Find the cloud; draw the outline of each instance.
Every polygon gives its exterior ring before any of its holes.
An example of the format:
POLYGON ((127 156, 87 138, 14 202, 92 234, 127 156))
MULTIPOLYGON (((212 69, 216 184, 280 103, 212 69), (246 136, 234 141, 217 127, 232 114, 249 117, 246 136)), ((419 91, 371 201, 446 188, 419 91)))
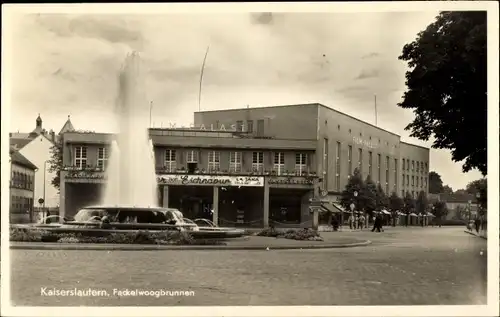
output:
POLYGON ((380 54, 376 52, 372 52, 368 54, 362 56, 362 59, 367 59, 376 57, 380 56, 380 54))
POLYGON ((371 69, 367 70, 362 70, 360 74, 359 75, 354 78, 356 79, 362 79, 375 78, 379 76, 380 75, 380 71, 377 69, 371 69))

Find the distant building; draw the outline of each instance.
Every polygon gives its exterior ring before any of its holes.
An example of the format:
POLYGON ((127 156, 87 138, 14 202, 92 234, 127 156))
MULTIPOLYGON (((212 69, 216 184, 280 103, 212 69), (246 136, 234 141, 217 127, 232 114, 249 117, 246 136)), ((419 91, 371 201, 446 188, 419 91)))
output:
MULTIPOLYGON (((323 196, 322 201, 330 201, 322 207, 338 211, 337 200, 355 168, 359 168, 364 178, 370 174, 375 183, 380 183, 387 194, 395 192, 402 197, 407 191, 417 198, 419 190, 428 193, 429 149, 400 141, 400 136, 337 111, 320 104, 297 105, 199 112, 194 113, 194 127, 181 129, 150 129, 150 137, 154 143, 160 205, 177 208, 190 218, 213 218, 214 222, 225 225, 258 226, 311 226, 310 198, 323 196)), ((100 202, 102 187, 106 182, 104 173, 107 163, 110 143, 115 135, 99 133, 69 133, 63 135, 64 146, 63 157, 65 170, 61 175, 61 215, 73 216, 80 208, 100 202)))
POLYGON ((34 186, 35 204, 35 209, 39 209, 38 199, 45 198, 45 207, 50 210, 57 209, 59 205, 59 199, 58 190, 50 183, 55 175, 49 172, 49 165, 48 161, 52 157, 51 148, 59 139, 63 133, 75 130, 69 116, 60 132, 57 135, 53 130, 47 131, 43 128, 42 118, 38 115, 35 122, 35 126, 34 130, 28 133, 13 132, 9 134, 10 138, 10 145, 13 150, 17 152, 38 167, 36 174, 34 186))
POLYGON ((478 211, 478 205, 477 200, 475 196, 470 194, 448 194, 443 193, 439 194, 429 194, 429 201, 431 202, 440 201, 445 202, 448 212, 446 219, 468 219, 469 217, 472 219, 476 218, 478 211))
POLYGON ((10 150, 10 192, 9 190, 10 202, 9 215, 10 223, 23 223, 32 222, 34 218, 34 213, 33 215, 35 198, 34 191, 36 166, 20 153, 11 147, 10 150))

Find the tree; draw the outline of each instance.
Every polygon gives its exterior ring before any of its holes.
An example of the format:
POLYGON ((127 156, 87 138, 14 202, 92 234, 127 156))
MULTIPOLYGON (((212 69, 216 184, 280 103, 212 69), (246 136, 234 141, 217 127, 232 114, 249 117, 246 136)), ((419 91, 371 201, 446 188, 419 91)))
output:
POLYGON ((458 220, 462 220, 466 218, 469 214, 469 213, 468 209, 459 205, 458 205, 455 210, 455 214, 454 218, 458 220))
POLYGON ((395 227, 396 223, 397 212, 403 210, 404 203, 402 198, 399 197, 396 193, 397 192, 392 192, 391 196, 389 198, 389 208, 391 211, 393 222, 393 227, 394 225, 395 227))
POLYGON ((58 139, 51 148, 51 157, 48 162, 49 164, 49 173, 56 173, 51 182, 54 187, 60 191, 60 174, 63 167, 63 151, 62 140, 58 139))
POLYGON ((422 214, 423 215, 427 213, 428 205, 428 200, 425 192, 424 191, 420 191, 418 195, 417 199, 415 203, 415 209, 418 214, 422 214))
POLYGON ((372 215, 373 211, 377 209, 378 205, 377 204, 377 186, 372 180, 370 175, 368 175, 364 183, 364 185, 361 191, 362 203, 363 210, 371 215, 372 215))
POLYGON ((441 201, 436 201, 433 205, 432 207, 433 213, 437 220, 441 221, 442 217, 444 217, 448 214, 448 210, 445 202, 441 201))
POLYGON ((353 173, 349 179, 348 183, 345 188, 341 195, 340 205, 346 210, 350 210, 351 203, 355 203, 358 210, 362 210, 363 208, 362 204, 364 200, 362 196, 362 191, 364 184, 361 174, 358 169, 355 169, 353 173), (354 192, 358 192, 358 197, 354 197, 354 192))
POLYGON ((438 194, 443 192, 443 182, 440 175, 437 173, 433 171, 432 170, 429 174, 429 193, 434 194, 438 194))
POLYGON ((442 194, 443 193, 451 195, 455 192, 453 190, 450 186, 447 185, 443 186, 442 194))
POLYGON ((438 149, 449 149, 455 162, 465 161, 462 167, 464 173, 476 168, 485 176, 487 173, 487 56, 486 52, 487 44, 486 11, 455 11, 439 13, 435 22, 419 33, 414 41, 404 46, 399 60, 407 62, 410 69, 406 74, 407 90, 398 106, 407 109, 413 109, 416 118, 405 129, 411 131, 410 136, 426 141, 432 136, 434 140, 432 147, 438 149))
POLYGON ((415 201, 414 199, 409 192, 406 192, 406 194, 403 200, 404 204, 403 205, 403 212, 406 214, 407 218, 406 220, 408 225, 410 219, 410 215, 415 209, 415 201))
POLYGON ((380 183, 377 184, 376 193, 376 201, 377 209, 380 210, 389 208, 389 200, 382 187, 380 183))
POLYGON ((470 194, 476 196, 477 193, 481 191, 482 188, 487 188, 487 178, 482 178, 468 183, 465 190, 470 194))

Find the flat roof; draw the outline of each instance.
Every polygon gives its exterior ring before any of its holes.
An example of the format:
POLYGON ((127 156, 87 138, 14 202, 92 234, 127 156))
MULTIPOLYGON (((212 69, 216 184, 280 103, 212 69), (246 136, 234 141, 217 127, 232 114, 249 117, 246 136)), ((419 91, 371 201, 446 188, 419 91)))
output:
MULTIPOLYGON (((256 109, 266 109, 288 107, 313 106, 318 106, 323 107, 327 109, 348 117, 359 122, 370 126, 398 137, 402 137, 399 134, 392 132, 380 127, 368 122, 362 120, 353 116, 340 111, 320 103, 306 103, 304 104, 292 104, 286 105, 264 106, 250 107, 242 108, 222 109, 218 110, 196 111, 193 113, 207 113, 233 111, 238 111, 256 109)), ((400 141, 401 143, 426 149, 430 149, 425 147, 400 141)))
POLYGON ((418 147, 418 148, 430 150, 430 148, 414 144, 413 144, 406 142, 401 141, 399 142, 410 146, 418 147))

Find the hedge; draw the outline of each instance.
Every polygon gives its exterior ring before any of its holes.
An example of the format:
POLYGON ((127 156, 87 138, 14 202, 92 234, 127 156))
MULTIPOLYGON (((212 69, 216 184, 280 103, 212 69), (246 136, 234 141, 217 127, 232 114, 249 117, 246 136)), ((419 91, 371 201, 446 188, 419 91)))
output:
POLYGON ((297 240, 319 241, 323 241, 323 239, 317 231, 306 228, 297 230, 291 229, 284 231, 275 229, 273 226, 269 228, 265 229, 256 234, 258 236, 272 237, 279 238, 283 238, 297 240))
POLYGON ((153 232, 145 231, 139 231, 132 233, 113 233, 109 235, 100 237, 90 236, 85 236, 79 233, 55 233, 50 231, 10 228, 10 241, 17 242, 48 242, 71 243, 91 243, 130 244, 146 244, 169 245, 226 245, 222 241, 210 239, 194 239, 188 232, 170 231, 153 232))

